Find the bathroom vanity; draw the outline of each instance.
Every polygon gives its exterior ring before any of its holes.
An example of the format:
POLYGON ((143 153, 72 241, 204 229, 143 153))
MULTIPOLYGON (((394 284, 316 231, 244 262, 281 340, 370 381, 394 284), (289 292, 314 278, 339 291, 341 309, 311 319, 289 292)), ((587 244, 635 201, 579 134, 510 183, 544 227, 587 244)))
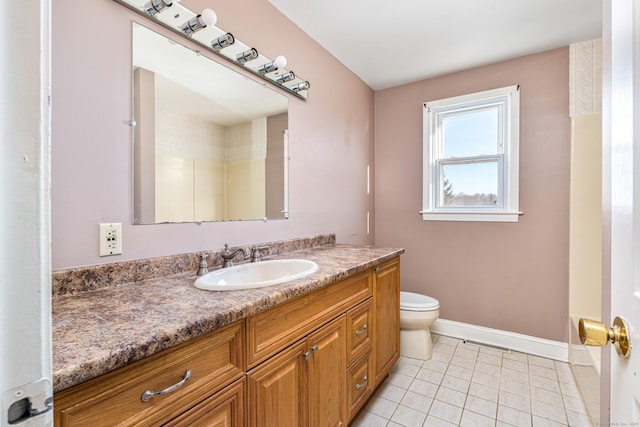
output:
POLYGON ((54 417, 56 426, 113 425, 292 426, 348 425, 399 358, 399 256, 403 250, 332 245, 296 251, 295 257, 317 261, 321 269, 307 278, 263 289, 223 292, 206 292, 193 287, 194 273, 155 279, 142 284, 128 285, 54 299, 54 417), (56 336, 57 320, 72 328, 101 335, 88 339, 96 345, 102 338, 116 347, 88 353, 95 360, 82 362, 82 356, 68 353, 72 347, 81 352, 80 345, 58 342, 72 335, 56 336), (164 316, 167 324, 134 333, 136 321, 145 322, 136 310, 144 295, 151 297, 145 314, 155 323, 164 316), (119 294, 124 308, 104 309, 102 300, 119 294), (105 318, 99 326, 81 325, 89 314, 105 318), (84 303, 85 319, 70 319, 84 303), (139 337, 139 343, 126 343, 128 335, 139 337), (188 313, 174 311, 192 305, 188 313), (64 308, 72 308, 73 313, 63 313, 64 308), (107 327, 108 334, 96 332, 107 327), (174 345, 176 334, 182 342, 174 345), (126 321, 126 313, 134 318, 126 321), (56 356, 56 348, 64 353, 56 356))

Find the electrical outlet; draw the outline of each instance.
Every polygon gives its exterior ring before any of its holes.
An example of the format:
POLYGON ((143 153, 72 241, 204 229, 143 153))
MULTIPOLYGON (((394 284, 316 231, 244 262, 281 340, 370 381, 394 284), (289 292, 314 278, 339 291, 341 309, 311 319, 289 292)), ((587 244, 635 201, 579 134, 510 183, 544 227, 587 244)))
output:
POLYGON ((109 256, 122 254, 122 230, 121 223, 101 223, 99 226, 99 256, 109 256))

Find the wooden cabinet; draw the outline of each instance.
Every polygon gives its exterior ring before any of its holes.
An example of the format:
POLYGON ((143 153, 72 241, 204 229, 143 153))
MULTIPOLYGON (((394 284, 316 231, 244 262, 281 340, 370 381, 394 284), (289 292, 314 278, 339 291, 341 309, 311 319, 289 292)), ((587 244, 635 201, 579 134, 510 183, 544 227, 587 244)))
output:
MULTIPOLYGON (((55 427, 80 426, 126 426, 130 425, 143 426, 159 425, 169 421, 208 398, 227 385, 243 377, 245 373, 244 352, 244 322, 237 322, 214 332, 208 333, 155 355, 56 394, 54 398, 54 423, 55 427), (145 402, 142 398, 146 391, 159 392, 179 383, 183 385, 168 393, 150 396, 145 402)), ((236 412, 245 411, 238 406, 236 412)))
POLYGON ((248 373, 249 426, 254 427, 343 426, 347 424, 344 374, 346 367, 346 342, 345 337, 346 325, 345 316, 342 315, 278 354, 248 373))
POLYGON ((308 422, 307 373, 305 355, 307 351, 307 344, 305 339, 288 348, 257 368, 249 372, 247 376, 248 392, 248 425, 252 427, 269 427, 306 426, 308 422))
POLYGON ((54 427, 79 426, 148 426, 152 425, 237 427, 246 425, 252 427, 340 427, 352 420, 399 358, 399 257, 245 319, 56 394, 54 398, 54 427), (181 386, 165 394, 153 394, 146 402, 141 399, 146 390, 157 392, 182 382, 181 386))
POLYGON ((308 363, 309 373, 309 398, 310 420, 309 425, 313 427, 318 426, 336 427, 345 426, 347 423, 344 373, 346 369, 346 320, 344 314, 312 334, 307 340, 310 351, 308 363))
POLYGON ((399 337, 400 315, 399 309, 400 295, 400 268, 399 259, 395 258, 375 268, 373 276, 373 298, 375 306, 375 312, 373 316, 373 353, 374 387, 378 386, 388 373, 399 358, 400 341, 399 337))

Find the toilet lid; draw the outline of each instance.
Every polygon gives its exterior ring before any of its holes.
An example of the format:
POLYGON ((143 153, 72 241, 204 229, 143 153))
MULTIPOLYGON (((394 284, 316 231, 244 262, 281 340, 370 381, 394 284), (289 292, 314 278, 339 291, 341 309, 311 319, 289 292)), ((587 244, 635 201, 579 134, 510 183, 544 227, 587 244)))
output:
POLYGON ((400 310, 417 311, 429 311, 439 309, 439 302, 437 299, 424 295, 410 292, 400 291, 400 310))

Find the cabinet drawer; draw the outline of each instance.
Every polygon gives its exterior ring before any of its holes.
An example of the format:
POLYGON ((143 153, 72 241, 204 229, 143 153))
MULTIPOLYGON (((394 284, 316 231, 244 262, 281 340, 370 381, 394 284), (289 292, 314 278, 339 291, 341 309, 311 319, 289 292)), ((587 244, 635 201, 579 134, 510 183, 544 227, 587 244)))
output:
POLYGON ((215 394, 184 414, 163 425, 166 427, 176 427, 180 426, 199 427, 240 427, 244 426, 244 414, 245 378, 242 378, 226 388, 215 394))
POLYGON ((362 354, 371 348, 371 341, 369 331, 371 327, 372 311, 372 299, 368 299, 347 312, 347 342, 348 356, 347 365, 356 359, 362 354))
POLYGON ((370 356, 370 350, 347 369, 347 399, 349 410, 349 419, 352 419, 363 406, 373 391, 372 382, 370 356))
POLYGON ((214 393, 217 389, 244 376, 243 338, 244 323, 239 322, 201 336, 180 345, 54 395, 55 426, 157 425, 178 415, 214 393), (192 376, 172 393, 152 396, 146 403, 141 400, 145 391, 161 391, 183 380, 188 369, 192 376))
POLYGON ((348 308, 372 296, 372 273, 367 271, 346 279, 256 315, 247 319, 247 339, 248 361, 249 367, 253 367, 289 344, 301 338, 338 315, 345 312, 348 308))

